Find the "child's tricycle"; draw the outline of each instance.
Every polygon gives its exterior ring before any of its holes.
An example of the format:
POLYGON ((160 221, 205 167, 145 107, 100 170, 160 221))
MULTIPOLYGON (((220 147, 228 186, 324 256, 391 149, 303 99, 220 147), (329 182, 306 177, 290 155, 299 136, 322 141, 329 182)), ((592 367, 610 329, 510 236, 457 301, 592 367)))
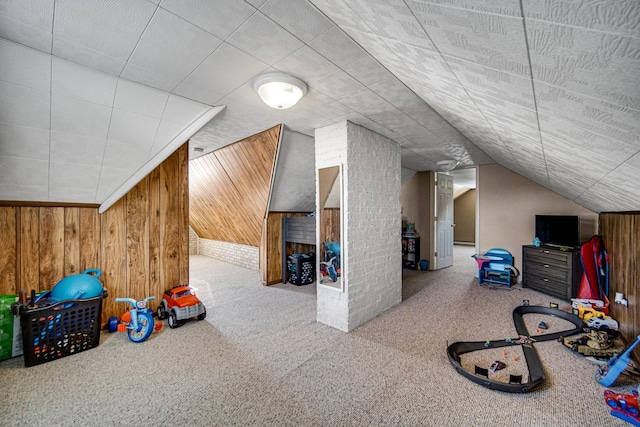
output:
POLYGON ((145 341, 154 330, 160 330, 162 326, 161 322, 155 324, 153 316, 153 311, 147 307, 147 302, 156 298, 153 296, 149 296, 142 300, 137 300, 130 298, 116 298, 115 302, 127 302, 133 307, 121 316, 121 323, 118 324, 118 332, 127 332, 130 340, 137 343, 145 341))

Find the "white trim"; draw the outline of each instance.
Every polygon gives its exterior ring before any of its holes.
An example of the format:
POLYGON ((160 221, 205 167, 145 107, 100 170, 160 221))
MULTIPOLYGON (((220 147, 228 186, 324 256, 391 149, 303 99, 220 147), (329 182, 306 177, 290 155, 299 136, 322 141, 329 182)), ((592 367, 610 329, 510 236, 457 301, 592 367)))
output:
POLYGON ((198 116, 179 133, 163 148, 144 164, 109 196, 101 204, 98 211, 101 215, 126 194, 146 176, 151 172, 165 160, 207 123, 227 106, 223 106, 210 107, 198 116))

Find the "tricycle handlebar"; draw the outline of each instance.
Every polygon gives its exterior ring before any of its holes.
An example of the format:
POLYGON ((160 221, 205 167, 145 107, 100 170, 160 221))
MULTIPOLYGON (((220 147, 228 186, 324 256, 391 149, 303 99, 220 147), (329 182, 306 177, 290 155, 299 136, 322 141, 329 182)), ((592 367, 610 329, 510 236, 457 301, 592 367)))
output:
MULTIPOLYGON (((136 308, 137 304, 137 300, 136 300, 132 298, 115 298, 115 302, 128 302, 132 307, 136 308)), ((156 299, 155 298, 155 296, 149 296, 145 298, 144 297, 144 301, 148 301, 156 299)))

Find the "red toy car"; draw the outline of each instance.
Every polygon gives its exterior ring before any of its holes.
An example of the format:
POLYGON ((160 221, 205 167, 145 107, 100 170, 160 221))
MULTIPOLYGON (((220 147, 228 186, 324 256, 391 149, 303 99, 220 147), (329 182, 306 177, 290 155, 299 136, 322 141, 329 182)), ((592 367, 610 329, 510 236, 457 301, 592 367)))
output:
POLYGON ((179 321, 190 319, 196 316, 198 320, 203 320, 206 316, 206 310, 204 306, 195 294, 194 289, 187 285, 181 285, 172 288, 164 292, 162 300, 157 309, 157 316, 159 320, 168 319, 168 324, 170 328, 175 328, 179 326, 179 321))

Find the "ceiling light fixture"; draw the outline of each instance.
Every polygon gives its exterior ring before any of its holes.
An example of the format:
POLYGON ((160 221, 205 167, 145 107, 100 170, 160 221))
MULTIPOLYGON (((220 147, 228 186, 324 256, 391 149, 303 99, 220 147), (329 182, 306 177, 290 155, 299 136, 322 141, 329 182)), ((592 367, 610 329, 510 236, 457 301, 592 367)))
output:
POLYGON ((456 168, 460 162, 456 160, 441 160, 443 161, 438 161, 436 164, 438 167, 440 171, 444 171, 445 172, 450 171, 456 168))
POLYGON ((265 104, 273 108, 280 109, 286 109, 295 105, 307 92, 307 85, 301 80, 283 73, 277 72, 273 72, 260 75, 255 79, 253 86, 265 104))

